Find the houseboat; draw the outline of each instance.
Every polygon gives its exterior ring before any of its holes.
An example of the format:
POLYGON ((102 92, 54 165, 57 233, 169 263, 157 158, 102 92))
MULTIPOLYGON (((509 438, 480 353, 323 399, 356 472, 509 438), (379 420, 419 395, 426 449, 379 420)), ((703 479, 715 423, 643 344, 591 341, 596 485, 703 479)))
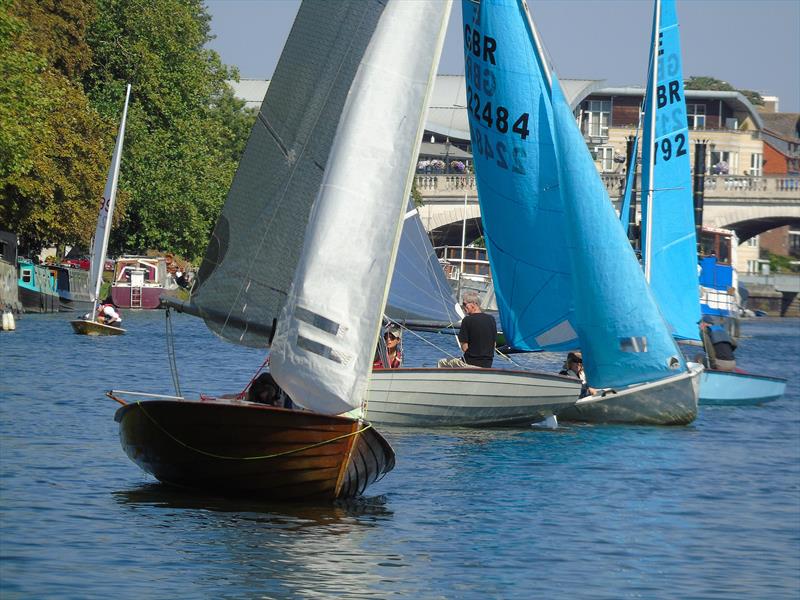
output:
POLYGON ((18 258, 18 282, 17 280, 19 298, 24 312, 35 313, 57 312, 59 308, 59 299, 57 289, 57 278, 47 266, 34 264, 30 259, 18 258))
POLYGON ((113 283, 111 289, 112 299, 115 305, 121 308, 142 309, 156 309, 161 307, 160 295, 166 291, 178 288, 173 278, 168 274, 165 257, 135 256, 122 256, 116 260, 113 283))

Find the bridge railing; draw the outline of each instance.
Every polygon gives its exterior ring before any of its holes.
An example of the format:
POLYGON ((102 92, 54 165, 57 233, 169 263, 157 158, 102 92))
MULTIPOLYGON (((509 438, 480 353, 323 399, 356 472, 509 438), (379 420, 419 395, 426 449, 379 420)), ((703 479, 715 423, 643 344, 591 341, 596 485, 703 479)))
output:
MULTIPOLYGON (((710 198, 753 197, 784 199, 796 198, 800 201, 800 176, 762 176, 712 175, 705 178, 705 195, 710 198)), ((474 196, 477 192, 474 174, 420 174, 415 177, 416 187, 423 197, 451 197, 468 193, 474 196)), ((601 173, 600 176, 612 200, 616 200, 623 192, 625 179, 623 174, 613 173, 601 173)))

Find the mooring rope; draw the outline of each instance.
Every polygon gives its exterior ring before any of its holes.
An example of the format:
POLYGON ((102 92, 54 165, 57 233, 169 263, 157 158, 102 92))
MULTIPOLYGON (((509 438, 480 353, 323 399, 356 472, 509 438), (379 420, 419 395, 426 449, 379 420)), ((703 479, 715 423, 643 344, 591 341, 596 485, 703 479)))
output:
POLYGON ((168 306, 165 311, 165 326, 166 330, 165 334, 167 349, 167 355, 176 396, 182 396, 180 386, 178 368, 177 369, 174 341, 174 335, 171 317, 171 310, 168 306))
POLYGON ((343 439, 357 435, 371 428, 373 424, 367 423, 366 426, 354 432, 341 435, 336 437, 299 448, 282 452, 266 455, 242 457, 219 455, 212 453, 193 447, 177 438, 168 431, 146 411, 141 401, 137 401, 136 403, 146 417, 158 428, 171 439, 180 445, 191 451, 213 458, 225 460, 240 460, 244 461, 257 460, 263 460, 275 458, 303 452, 307 450, 326 445, 337 441, 343 439))

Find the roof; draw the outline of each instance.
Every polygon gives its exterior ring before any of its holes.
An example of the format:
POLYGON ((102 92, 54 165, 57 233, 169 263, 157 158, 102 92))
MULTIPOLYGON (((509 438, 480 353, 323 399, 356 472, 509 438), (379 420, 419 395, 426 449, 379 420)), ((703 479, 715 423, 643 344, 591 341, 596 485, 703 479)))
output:
POLYGON ((800 136, 800 113, 761 113, 763 124, 763 128, 776 136, 788 141, 796 141, 800 136))

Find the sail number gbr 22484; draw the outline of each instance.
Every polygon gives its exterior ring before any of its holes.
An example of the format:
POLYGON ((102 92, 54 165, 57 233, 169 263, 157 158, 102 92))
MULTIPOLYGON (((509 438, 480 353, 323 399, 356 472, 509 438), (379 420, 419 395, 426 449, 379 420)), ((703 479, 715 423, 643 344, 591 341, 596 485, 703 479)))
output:
POLYGON ((482 104, 480 96, 477 92, 473 92, 472 88, 468 85, 467 92, 468 109, 474 116, 476 121, 485 123, 487 127, 496 129, 499 133, 504 134, 508 132, 510 127, 512 133, 518 134, 522 140, 526 139, 530 133, 528 126, 529 113, 525 112, 520 115, 510 125, 509 113, 508 109, 500 104, 493 106, 491 100, 482 104))

